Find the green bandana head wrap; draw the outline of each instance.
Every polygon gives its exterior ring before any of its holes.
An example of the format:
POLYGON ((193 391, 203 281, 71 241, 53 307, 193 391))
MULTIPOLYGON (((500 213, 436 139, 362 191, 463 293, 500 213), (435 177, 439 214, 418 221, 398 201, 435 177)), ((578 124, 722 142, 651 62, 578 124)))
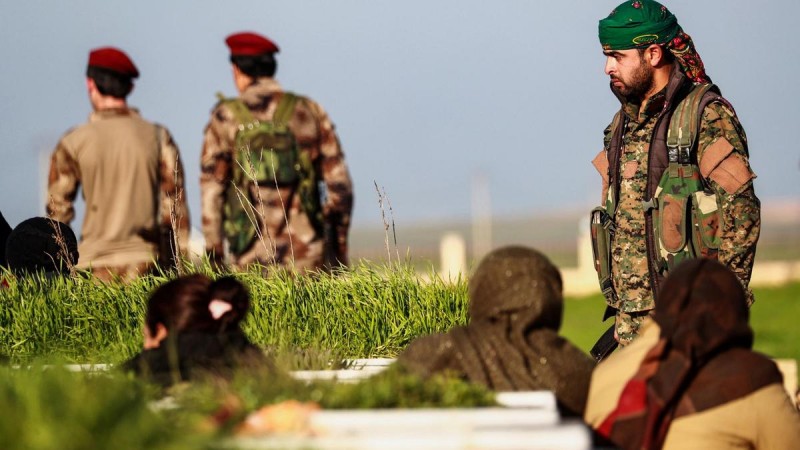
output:
POLYGON ((654 0, 629 0, 619 5, 607 18, 600 20, 599 25, 599 36, 601 44, 605 50, 623 50, 646 47, 651 44, 665 44, 674 38, 680 30, 676 17, 664 6, 654 0))
POLYGON ((695 48, 690 36, 683 32, 675 16, 664 6, 653 0, 628 0, 615 8, 606 18, 599 21, 599 40, 604 50, 625 50, 637 48, 645 48, 652 44, 662 45, 675 56, 684 74, 693 81, 700 83, 710 82, 710 78, 706 75, 703 63, 695 48))

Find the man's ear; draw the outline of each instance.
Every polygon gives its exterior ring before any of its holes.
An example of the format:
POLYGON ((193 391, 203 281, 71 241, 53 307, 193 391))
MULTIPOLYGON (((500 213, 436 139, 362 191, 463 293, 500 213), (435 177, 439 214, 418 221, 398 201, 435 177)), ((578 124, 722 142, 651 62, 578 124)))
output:
POLYGON ((94 80, 91 78, 87 77, 86 80, 86 81, 87 90, 90 92, 97 90, 96 84, 94 80))
POLYGON ((645 49, 645 53, 643 56, 650 65, 655 68, 663 65, 664 61, 664 53, 665 49, 661 46, 656 44, 652 44, 645 49))

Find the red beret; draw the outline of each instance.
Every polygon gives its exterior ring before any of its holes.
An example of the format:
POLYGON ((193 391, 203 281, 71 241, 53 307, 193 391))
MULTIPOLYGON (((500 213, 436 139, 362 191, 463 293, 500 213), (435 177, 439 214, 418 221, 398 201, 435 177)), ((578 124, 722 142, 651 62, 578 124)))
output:
POLYGON ((277 45, 266 37, 255 33, 247 32, 233 34, 227 37, 225 41, 230 50, 231 56, 254 56, 269 53, 278 53, 279 49, 277 45))
POLYGON ((132 78, 137 78, 139 74, 138 70, 131 59, 122 51, 113 47, 104 47, 91 50, 89 56, 88 66, 106 69, 132 78))

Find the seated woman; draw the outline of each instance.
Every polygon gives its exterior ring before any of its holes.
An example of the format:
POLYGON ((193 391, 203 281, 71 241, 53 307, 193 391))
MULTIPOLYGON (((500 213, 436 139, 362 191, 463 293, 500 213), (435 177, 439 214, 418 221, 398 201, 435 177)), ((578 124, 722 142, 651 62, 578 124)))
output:
POLYGON ((191 378, 199 372, 209 372, 216 375, 227 376, 236 367, 243 365, 262 364, 267 361, 260 349, 250 343, 240 327, 241 322, 248 312, 250 303, 249 294, 244 285, 230 276, 213 281, 205 275, 195 274, 181 277, 166 283, 156 289, 149 300, 144 325, 144 351, 124 364, 122 369, 134 372, 157 383, 167 385, 191 378))
MULTIPOLYGON (((745 293, 737 278, 729 269, 718 262, 706 259, 689 260, 676 268, 664 283, 659 295, 654 318, 660 329, 660 338, 644 356, 635 375, 625 384, 616 407, 599 426, 598 432, 624 449, 690 449, 726 449, 730 448, 773 449, 795 448, 800 442, 800 416, 791 404, 782 384, 782 377, 775 364, 768 358, 752 351, 753 333, 749 325, 745 293)), ((592 382, 601 375, 602 362, 592 382)), ((616 373, 603 373, 602 377, 615 377, 616 373)))
POLYGON ((492 252, 483 259, 469 282, 469 325, 452 329, 448 333, 429 336, 413 341, 399 359, 399 364, 423 377, 436 372, 449 370, 472 382, 480 383, 498 391, 519 390, 550 390, 554 392, 562 412, 568 415, 580 415, 583 411, 594 362, 583 352, 557 334, 561 324, 563 308, 562 279, 556 267, 542 253, 523 247, 506 247, 492 252))

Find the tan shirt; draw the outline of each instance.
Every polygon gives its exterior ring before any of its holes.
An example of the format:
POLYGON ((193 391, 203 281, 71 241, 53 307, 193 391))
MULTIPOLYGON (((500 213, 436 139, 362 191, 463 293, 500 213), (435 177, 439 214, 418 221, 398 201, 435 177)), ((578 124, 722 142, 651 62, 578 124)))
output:
POLYGON ((609 414, 616 408, 619 398, 626 383, 634 376, 646 354, 659 341, 660 331, 659 325, 650 317, 646 317, 642 324, 640 334, 632 343, 616 351, 598 365, 592 375, 584 418, 585 422, 594 428, 598 428, 609 414))
POLYGON ((167 130, 145 120, 133 108, 96 111, 90 115, 89 122, 70 131, 61 139, 52 155, 48 187, 49 200, 47 206, 50 217, 68 224, 74 217, 73 201, 80 185, 86 205, 86 211, 81 232, 78 268, 121 266, 154 261, 156 254, 160 226, 169 226, 169 210, 175 205, 181 245, 184 249, 188 238, 189 220, 183 184, 183 171, 177 148, 167 130))
POLYGON ((684 416, 673 421, 667 434, 663 450, 723 450, 732 449, 787 450, 800 448, 800 415, 791 403, 782 385, 778 383, 774 383, 739 399, 702 412, 684 416))

